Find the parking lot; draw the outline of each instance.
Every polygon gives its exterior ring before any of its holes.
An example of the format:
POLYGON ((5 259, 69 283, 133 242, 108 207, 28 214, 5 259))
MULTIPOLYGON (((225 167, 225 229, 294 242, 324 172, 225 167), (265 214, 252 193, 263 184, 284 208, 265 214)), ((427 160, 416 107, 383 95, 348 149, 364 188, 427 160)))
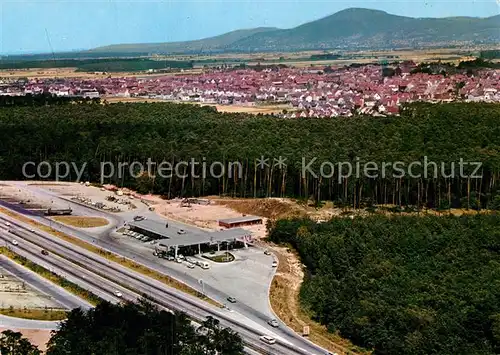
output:
MULTIPOLYGON (((179 262, 158 257, 157 261, 184 274, 188 274, 200 280, 205 284, 217 289, 235 298, 237 302, 247 305, 272 318, 273 317, 269 310, 268 299, 268 289, 274 273, 275 269, 272 265, 274 258, 272 255, 265 255, 263 250, 255 247, 249 247, 248 249, 235 249, 228 251, 235 257, 234 261, 227 263, 220 263, 212 261, 199 255, 187 257, 192 261, 198 260, 208 263, 210 269, 203 269, 199 266, 189 267, 190 262, 183 260, 179 262)), ((155 244, 151 244, 153 241, 143 237, 134 232, 129 235, 122 235, 117 237, 121 242, 150 255, 154 259, 155 244)), ((202 290, 201 284, 198 289, 202 290)), ((231 307, 229 301, 227 306, 231 307)))

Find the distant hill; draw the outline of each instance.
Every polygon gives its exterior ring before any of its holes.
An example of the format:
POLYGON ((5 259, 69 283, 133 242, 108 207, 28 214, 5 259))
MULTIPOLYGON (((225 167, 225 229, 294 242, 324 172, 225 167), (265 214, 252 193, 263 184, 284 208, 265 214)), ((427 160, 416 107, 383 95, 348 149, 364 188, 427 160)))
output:
POLYGON ((156 43, 122 44, 112 45, 95 48, 87 52, 112 53, 143 53, 147 54, 156 53, 181 53, 214 52, 218 52, 226 50, 234 43, 250 36, 264 32, 270 33, 278 29, 277 28, 265 27, 237 30, 217 36, 198 40, 178 42, 156 43))
POLYGON ((254 50, 312 49, 347 48, 385 48, 418 47, 472 43, 500 43, 500 16, 485 18, 459 17, 439 18, 415 18, 392 15, 382 11, 356 8, 351 8, 321 19, 291 29, 260 33, 242 39, 232 45, 233 50, 254 50))
POLYGON ((486 18, 462 17, 434 18, 413 18, 389 14, 383 11, 358 8, 350 8, 318 20, 307 23, 291 29, 281 29, 264 27, 230 32, 219 36, 193 41, 165 43, 112 45, 91 50, 87 53, 108 53, 112 52, 137 53, 174 53, 229 52, 281 51, 342 48, 355 49, 372 49, 464 45, 469 44, 496 44, 500 42, 500 15, 486 18))

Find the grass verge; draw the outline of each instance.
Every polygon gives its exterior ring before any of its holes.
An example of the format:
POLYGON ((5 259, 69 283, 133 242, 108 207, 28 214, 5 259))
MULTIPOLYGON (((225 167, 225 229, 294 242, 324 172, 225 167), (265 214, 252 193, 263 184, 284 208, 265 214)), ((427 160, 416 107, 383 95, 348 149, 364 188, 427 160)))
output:
POLYGON ((9 308, 0 308, 0 314, 11 317, 27 319, 33 320, 52 321, 56 321, 63 320, 67 318, 67 311, 63 310, 45 309, 29 309, 25 308, 21 309, 11 307, 9 308))
POLYGON ((54 273, 18 254, 12 251, 6 247, 0 247, 0 254, 4 255, 17 263, 31 270, 39 275, 44 278, 60 286, 70 292, 94 305, 96 305, 101 302, 101 298, 89 291, 83 288, 76 284, 71 282, 60 276, 54 273))
POLYGON ((234 261, 235 257, 231 253, 227 252, 226 253, 219 255, 213 255, 215 256, 209 255, 203 255, 203 257, 210 260, 214 262, 223 263, 231 262, 234 261))
POLYGON ((100 255, 111 261, 115 262, 123 266, 149 277, 157 280, 169 286, 177 289, 183 292, 199 298, 215 306, 222 308, 222 305, 216 301, 204 296, 200 292, 173 278, 153 270, 143 265, 126 258, 97 247, 78 238, 65 234, 50 227, 35 221, 25 216, 4 208, 0 207, 0 212, 20 221, 31 225, 41 230, 80 247, 89 251, 100 255))
POLYGON ((108 225, 109 223, 107 219, 100 217, 92 217, 70 216, 55 216, 50 218, 61 223, 75 227, 82 228, 89 228, 100 227, 108 225))

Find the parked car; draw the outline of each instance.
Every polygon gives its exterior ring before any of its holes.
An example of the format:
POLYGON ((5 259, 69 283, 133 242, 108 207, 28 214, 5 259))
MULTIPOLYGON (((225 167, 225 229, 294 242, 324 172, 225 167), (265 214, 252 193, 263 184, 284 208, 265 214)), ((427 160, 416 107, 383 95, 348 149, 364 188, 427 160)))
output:
POLYGON ((227 300, 231 303, 236 303, 236 299, 233 297, 228 297, 227 300))
POLYGON ((268 321, 268 324, 271 325, 271 326, 276 328, 279 327, 279 324, 277 320, 276 319, 272 319, 268 321))
POLYGON ((42 249, 41 254, 46 256, 47 255, 49 254, 46 250, 42 249))
POLYGON ((260 340, 266 343, 271 345, 275 343, 276 343, 275 337, 274 339, 273 337, 266 335, 264 335, 260 337, 260 340))
POLYGON ((196 266, 192 263, 187 263, 187 267, 191 269, 192 269, 196 266))
POLYGON ((178 263, 182 263, 182 259, 178 258, 177 258, 174 260, 178 263))
POLYGON ((14 245, 18 245, 18 244, 17 240, 12 240, 11 244, 12 243, 14 245))

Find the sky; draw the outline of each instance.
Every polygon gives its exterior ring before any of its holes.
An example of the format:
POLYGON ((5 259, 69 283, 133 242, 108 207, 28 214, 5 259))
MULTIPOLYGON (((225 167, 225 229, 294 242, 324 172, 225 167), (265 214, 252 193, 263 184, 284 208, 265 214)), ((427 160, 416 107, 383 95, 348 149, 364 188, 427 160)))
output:
POLYGON ((500 0, 353 0, 349 1, 327 0, 181 0, 168 1, 136 0, 131 1, 123 0, 0 0, 0 54, 35 53, 46 53, 94 48, 99 46, 124 43, 167 42, 200 39, 239 29, 266 26, 285 28, 291 28, 306 22, 321 18, 350 7, 358 7, 376 9, 403 16, 420 17, 472 16, 479 17, 486 17, 500 14, 500 0))

